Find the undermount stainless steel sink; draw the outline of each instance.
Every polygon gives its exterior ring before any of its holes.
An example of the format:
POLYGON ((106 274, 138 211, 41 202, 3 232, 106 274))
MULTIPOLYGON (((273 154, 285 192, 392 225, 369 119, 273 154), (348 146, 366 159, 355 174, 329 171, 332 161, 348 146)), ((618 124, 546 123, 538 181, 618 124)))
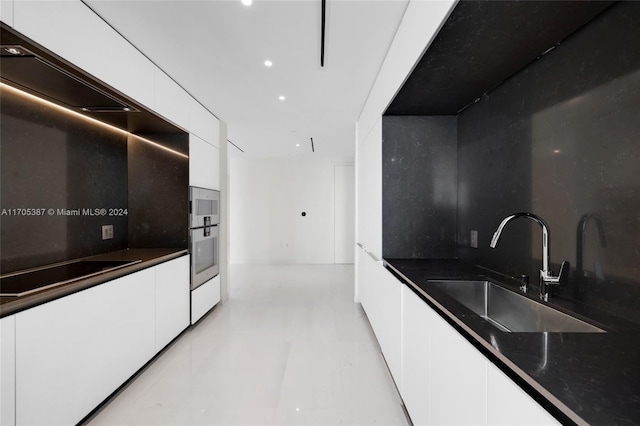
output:
POLYGON ((530 299, 513 291, 509 290, 489 281, 429 281, 429 285, 434 287, 444 292, 502 331, 511 332, 561 332, 584 333, 598 333, 606 331, 543 304, 530 299))

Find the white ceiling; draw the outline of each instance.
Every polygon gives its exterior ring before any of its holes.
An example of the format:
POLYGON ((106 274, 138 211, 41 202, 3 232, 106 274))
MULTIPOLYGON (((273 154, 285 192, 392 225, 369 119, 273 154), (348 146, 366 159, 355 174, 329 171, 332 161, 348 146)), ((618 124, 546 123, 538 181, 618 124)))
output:
POLYGON ((232 147, 232 154, 247 156, 291 156, 354 157, 355 124, 406 8, 408 0, 327 0, 325 67, 320 67, 321 0, 292 0, 286 1, 254 0, 251 6, 244 6, 239 0, 175 1, 159 0, 122 1, 114 0, 84 0, 88 5, 228 126, 228 139, 244 150, 244 155, 232 147), (266 58, 274 62, 271 68, 263 66, 266 58), (316 153, 311 153, 310 137, 313 137, 316 153), (287 96, 285 101, 278 100, 279 95, 287 96))

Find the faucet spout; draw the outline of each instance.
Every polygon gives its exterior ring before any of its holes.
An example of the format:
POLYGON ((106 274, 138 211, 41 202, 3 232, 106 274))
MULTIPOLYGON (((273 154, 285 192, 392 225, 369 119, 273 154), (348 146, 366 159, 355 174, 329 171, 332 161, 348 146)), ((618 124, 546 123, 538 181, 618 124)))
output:
POLYGON ((542 259, 543 265, 542 270, 548 273, 549 271, 549 228, 546 222, 540 217, 532 213, 525 212, 521 212, 510 215, 504 218, 498 227, 492 238, 490 246, 491 248, 495 248, 504 228, 511 220, 521 217, 525 217, 538 223, 542 228, 542 250, 543 248, 542 259))
POLYGON ((549 227, 544 219, 532 213, 522 212, 505 217, 499 225, 491 240, 490 247, 495 248, 505 226, 511 221, 517 218, 523 217, 532 220, 540 225, 542 229, 542 268, 540 271, 540 296, 544 301, 548 300, 549 291, 548 288, 551 285, 559 285, 560 281, 567 279, 569 267, 569 262, 563 262, 561 268, 560 274, 554 277, 549 268, 549 227))

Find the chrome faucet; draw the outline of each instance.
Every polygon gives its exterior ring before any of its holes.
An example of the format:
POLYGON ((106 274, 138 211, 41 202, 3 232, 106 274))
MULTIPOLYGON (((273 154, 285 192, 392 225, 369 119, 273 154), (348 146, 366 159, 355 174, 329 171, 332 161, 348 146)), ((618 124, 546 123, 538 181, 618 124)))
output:
POLYGON ((492 238, 490 247, 495 248, 502 232, 506 224, 512 220, 520 217, 524 217, 532 220, 538 223, 542 228, 542 268, 540 271, 540 298, 547 302, 549 295, 549 287, 558 285, 562 282, 566 281, 570 267, 569 262, 562 262, 560 272, 558 276, 554 276, 549 269, 549 228, 546 222, 540 217, 531 213, 522 212, 513 214, 504 218, 498 227, 492 238))

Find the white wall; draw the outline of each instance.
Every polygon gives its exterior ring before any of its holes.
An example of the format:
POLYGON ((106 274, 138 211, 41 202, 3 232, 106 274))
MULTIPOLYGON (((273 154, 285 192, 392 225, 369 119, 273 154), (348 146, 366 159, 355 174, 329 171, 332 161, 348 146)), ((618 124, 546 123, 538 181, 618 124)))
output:
POLYGON ((329 159, 269 158, 243 158, 235 157, 230 159, 230 263, 334 263, 334 166, 348 161, 329 159), (303 211, 308 214, 304 217, 300 216, 303 211))

